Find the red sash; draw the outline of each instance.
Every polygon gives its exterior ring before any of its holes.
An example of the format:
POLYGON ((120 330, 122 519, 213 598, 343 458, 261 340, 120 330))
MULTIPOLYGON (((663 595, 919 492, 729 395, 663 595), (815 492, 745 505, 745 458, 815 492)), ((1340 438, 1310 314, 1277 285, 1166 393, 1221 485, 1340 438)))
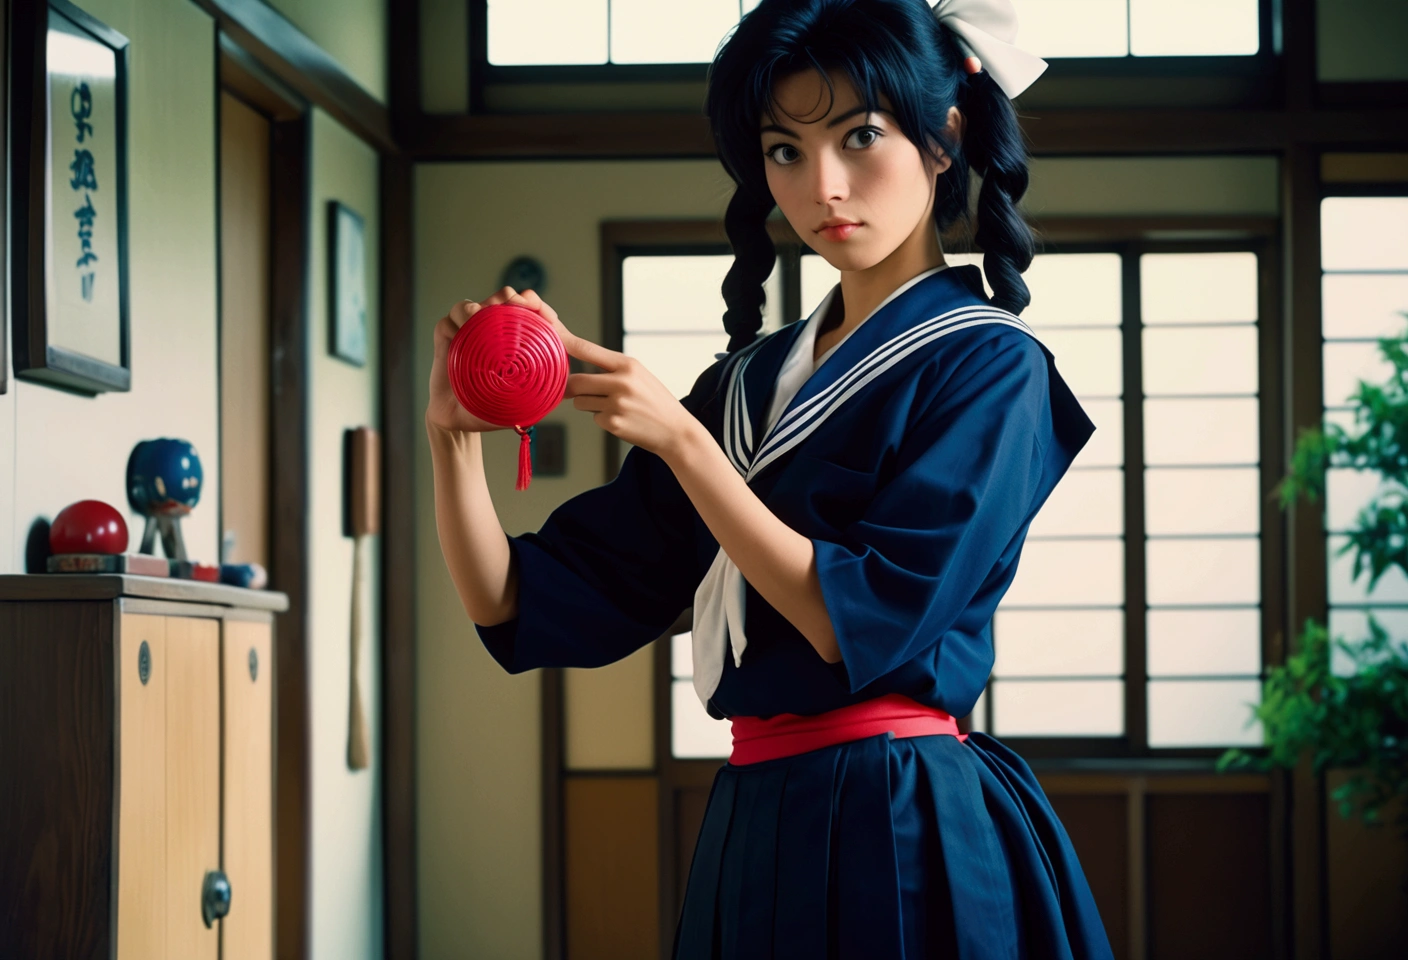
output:
POLYGON ((833 745, 887 733, 897 738, 944 734, 956 736, 962 742, 968 736, 959 732, 956 718, 942 710, 924 706, 902 695, 891 694, 814 716, 782 714, 766 719, 755 717, 732 717, 733 749, 728 763, 735 765, 745 765, 799 754, 833 745))

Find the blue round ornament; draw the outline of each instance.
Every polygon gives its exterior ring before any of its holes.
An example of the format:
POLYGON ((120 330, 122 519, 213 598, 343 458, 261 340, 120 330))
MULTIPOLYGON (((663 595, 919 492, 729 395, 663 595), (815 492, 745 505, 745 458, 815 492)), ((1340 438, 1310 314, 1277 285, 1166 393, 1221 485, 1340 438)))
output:
POLYGON ((161 438, 137 442, 129 457, 126 474, 129 502, 134 511, 145 516, 182 516, 189 514, 200 498, 203 476, 201 461, 193 445, 186 440, 161 438))

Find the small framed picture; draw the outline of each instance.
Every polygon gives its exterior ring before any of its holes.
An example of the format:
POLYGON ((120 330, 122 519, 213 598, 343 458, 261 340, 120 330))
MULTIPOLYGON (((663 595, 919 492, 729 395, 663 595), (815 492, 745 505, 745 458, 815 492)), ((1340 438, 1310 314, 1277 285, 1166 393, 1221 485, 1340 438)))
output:
POLYGON ((357 366, 365 366, 367 350, 366 309, 366 261, 363 218, 358 214, 338 201, 329 201, 328 231, 330 240, 328 310, 330 319, 329 344, 332 355, 357 366))
POLYGON ((12 333, 15 375, 91 395, 106 391, 125 391, 131 388, 127 222, 127 99, 129 40, 65 0, 12 5, 12 222, 11 271, 15 312, 12 333))

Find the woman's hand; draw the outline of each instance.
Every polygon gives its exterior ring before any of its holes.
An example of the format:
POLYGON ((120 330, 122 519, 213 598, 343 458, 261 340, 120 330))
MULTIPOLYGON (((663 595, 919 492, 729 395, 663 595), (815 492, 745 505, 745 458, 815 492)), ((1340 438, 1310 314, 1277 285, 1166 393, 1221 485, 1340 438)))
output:
POLYGON ((570 355, 599 367, 604 372, 573 374, 568 377, 566 393, 577 409, 592 412, 597 425, 625 441, 669 460, 677 447, 698 424, 697 420, 639 360, 567 333, 563 341, 570 355))
POLYGON ((485 432, 509 428, 489 423, 471 414, 460 405, 450 385, 447 370, 447 359, 451 341, 466 320, 484 307, 505 303, 514 303, 535 311, 551 322, 561 338, 573 337, 558 319, 556 313, 531 290, 521 294, 506 286, 482 302, 464 300, 455 304, 446 316, 437 323, 434 333, 434 357, 429 382, 429 399, 425 415, 428 423, 449 430, 465 432, 485 432))

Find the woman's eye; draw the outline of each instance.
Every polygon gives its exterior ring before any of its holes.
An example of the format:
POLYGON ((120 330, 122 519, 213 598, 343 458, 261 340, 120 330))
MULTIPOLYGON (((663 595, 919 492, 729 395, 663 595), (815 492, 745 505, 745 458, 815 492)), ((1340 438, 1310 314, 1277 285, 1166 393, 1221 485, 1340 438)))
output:
POLYGON ((869 139, 863 143, 857 142, 855 145, 863 149, 873 144, 882 134, 877 128, 871 127, 861 127, 851 132, 848 138, 848 142, 859 136, 869 136, 869 139))
POLYGON ((788 150, 795 152, 795 149, 789 144, 783 143, 779 143, 765 151, 765 156, 777 163, 781 165, 791 165, 795 160, 787 160, 777 156, 781 151, 788 150))
MULTIPOLYGON (((883 134, 879 129, 872 126, 858 128, 849 132, 844 145, 860 149, 866 149, 875 143, 883 134), (864 140, 857 140, 861 137, 867 138, 864 140)), ((764 151, 766 157, 781 165, 791 165, 797 161, 795 156, 783 154, 783 151, 788 151, 792 154, 796 154, 795 147, 787 143, 779 143, 764 151)))

